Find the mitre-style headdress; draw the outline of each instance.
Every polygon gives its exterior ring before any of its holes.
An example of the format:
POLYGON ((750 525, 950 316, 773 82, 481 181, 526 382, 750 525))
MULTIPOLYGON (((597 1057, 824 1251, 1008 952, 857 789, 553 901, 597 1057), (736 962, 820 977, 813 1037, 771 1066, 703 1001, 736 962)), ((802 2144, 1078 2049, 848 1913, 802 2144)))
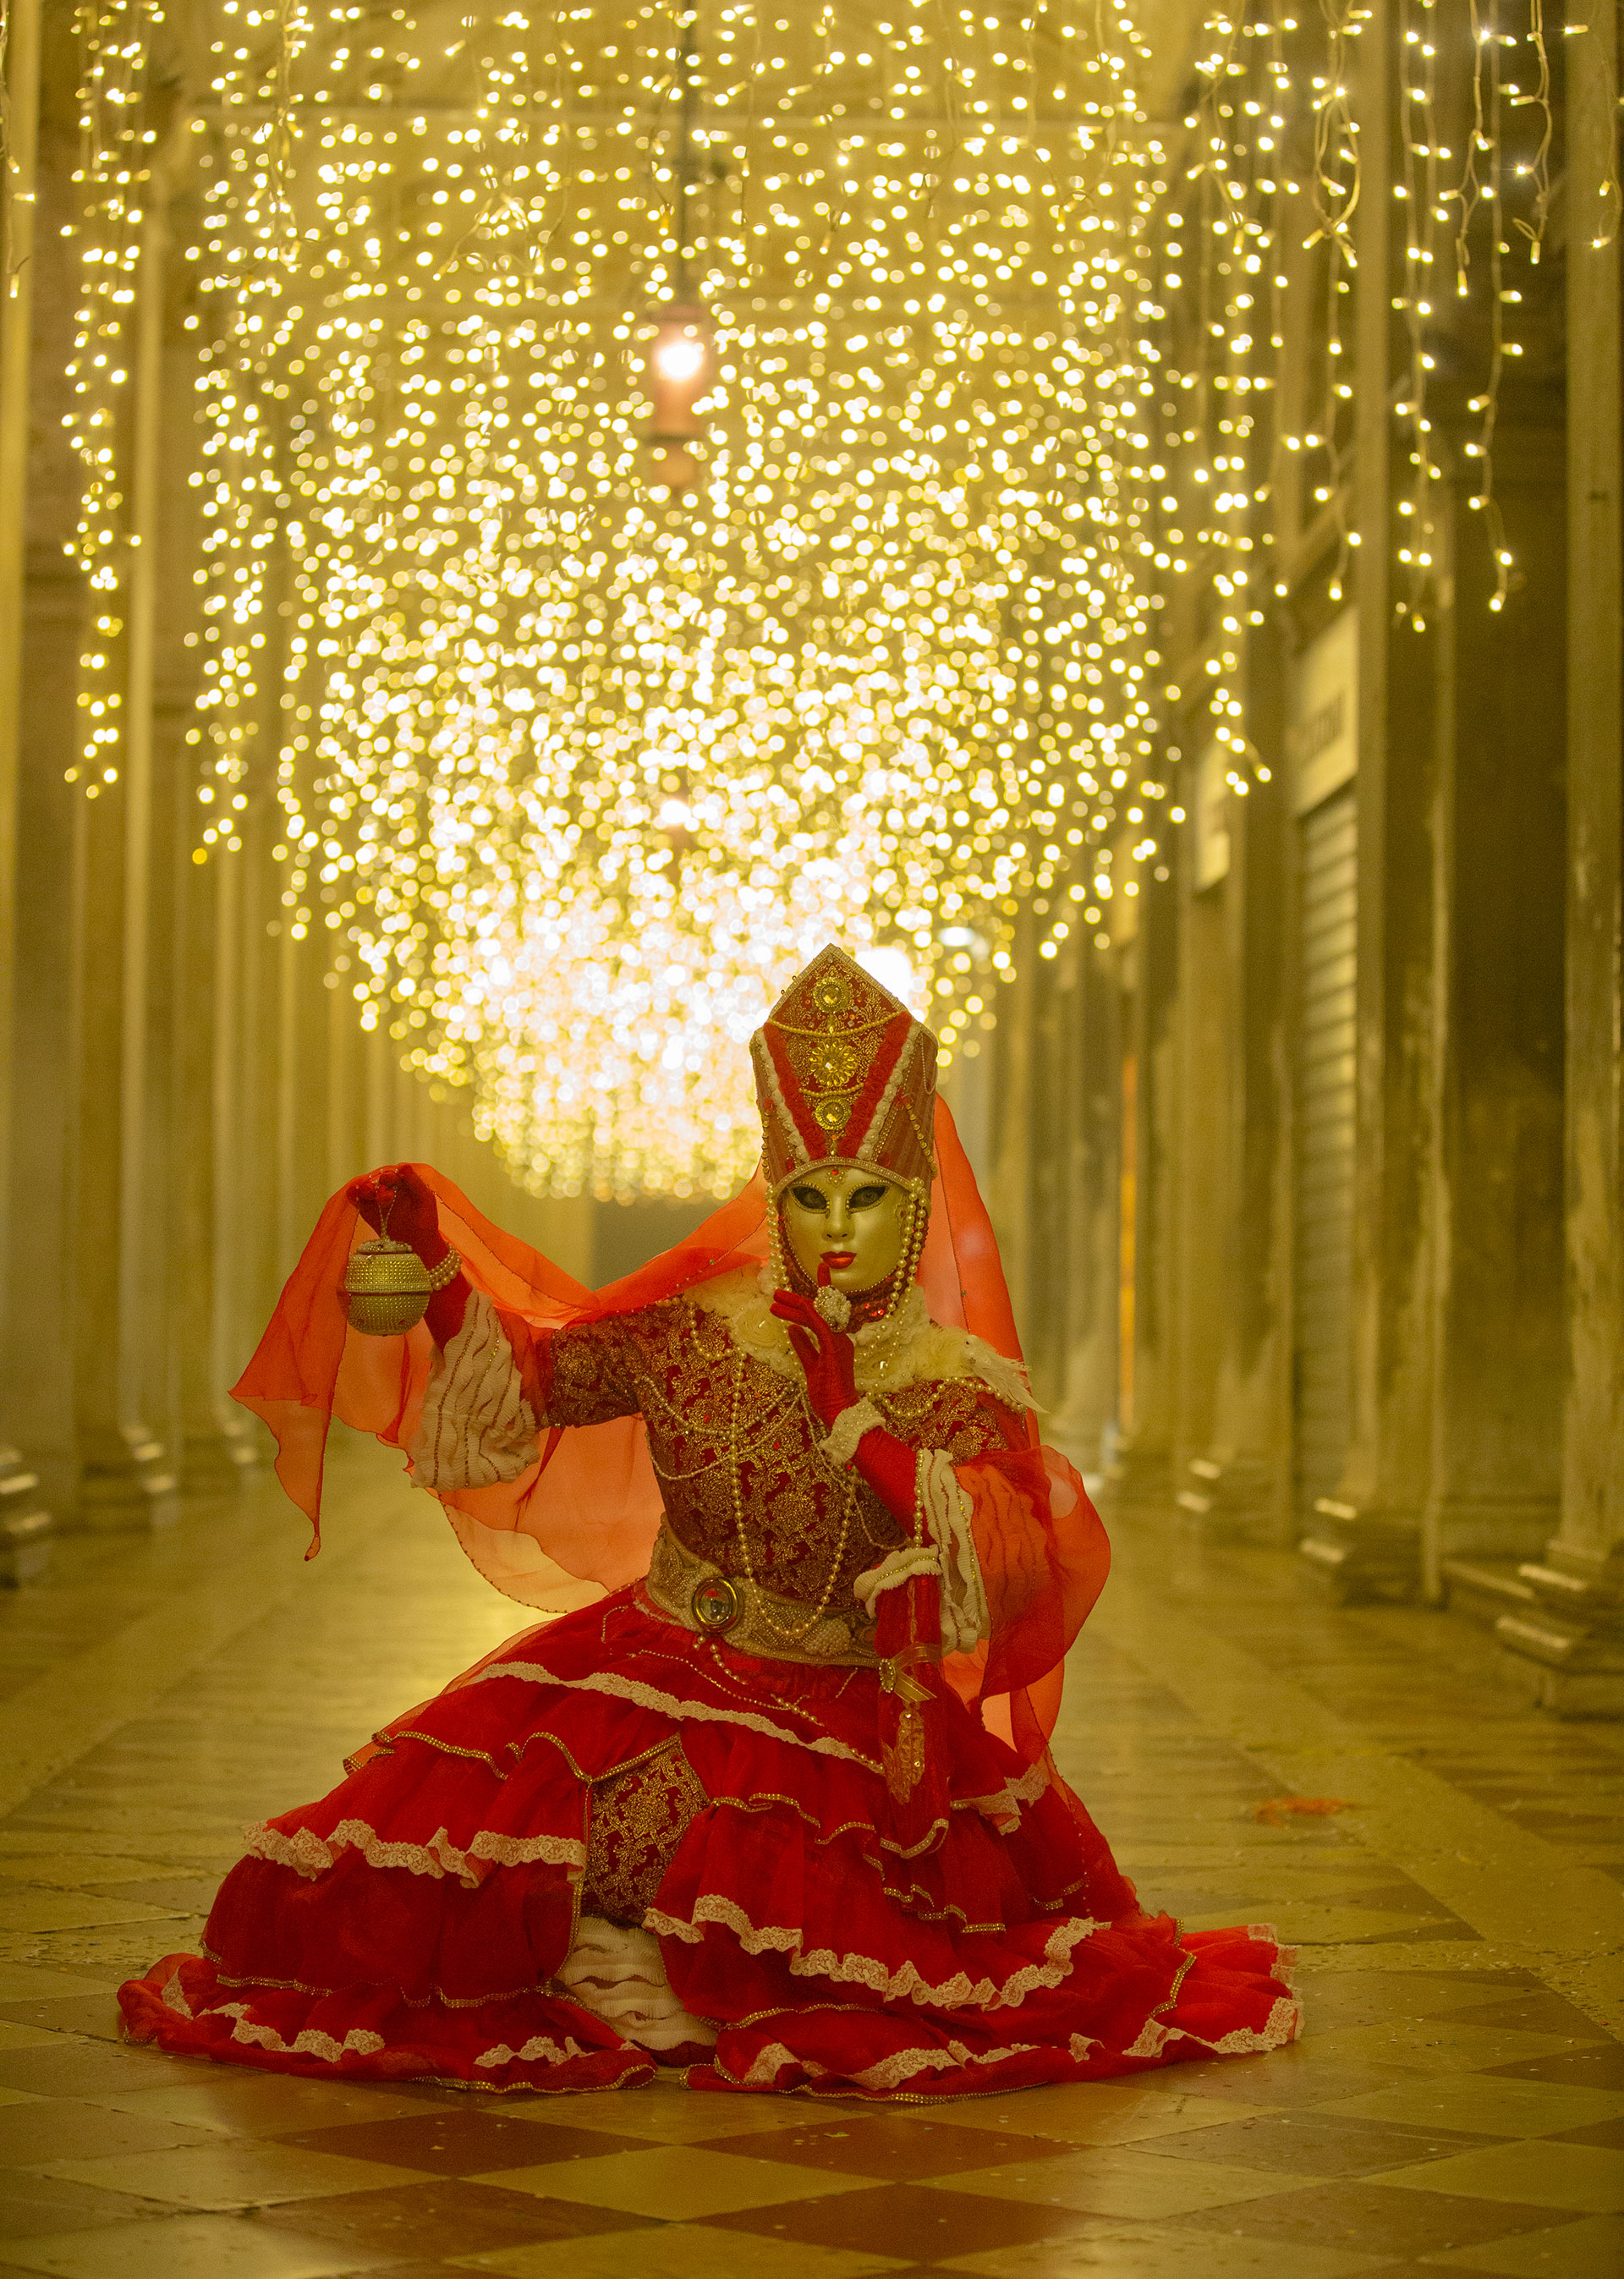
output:
POLYGON ((842 949, 829 945, 790 983, 750 1043, 763 1131, 763 1159, 768 1189, 774 1201, 792 1180, 825 1167, 856 1166, 897 1182, 927 1202, 935 1167, 932 1146, 938 1040, 897 999, 842 949))

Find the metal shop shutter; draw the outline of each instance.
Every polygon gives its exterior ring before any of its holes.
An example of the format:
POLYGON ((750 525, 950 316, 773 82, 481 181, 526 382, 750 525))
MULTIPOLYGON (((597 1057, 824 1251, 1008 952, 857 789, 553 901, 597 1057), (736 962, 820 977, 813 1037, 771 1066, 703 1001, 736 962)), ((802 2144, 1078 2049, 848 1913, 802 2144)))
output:
POLYGON ((1356 806, 1351 782, 1300 818, 1299 963, 1300 996, 1296 1092, 1294 1367, 1296 1497, 1299 1513, 1311 1511, 1315 1498, 1337 1492, 1351 1431, 1351 1294, 1355 1103, 1356 806))

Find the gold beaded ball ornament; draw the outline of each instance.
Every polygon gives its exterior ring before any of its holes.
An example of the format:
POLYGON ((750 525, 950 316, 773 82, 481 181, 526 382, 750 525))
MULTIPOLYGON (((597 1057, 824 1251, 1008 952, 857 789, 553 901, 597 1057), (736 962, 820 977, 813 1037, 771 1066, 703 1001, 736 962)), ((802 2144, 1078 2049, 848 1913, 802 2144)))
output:
POLYGON ((902 1258, 886 1312, 895 1313, 912 1285, 927 1232, 934 1165, 932 1145, 938 1039, 845 951, 830 944, 791 983, 750 1042, 763 1132, 763 1161, 772 1202, 769 1223, 773 1269, 780 1286, 787 1286, 779 1202, 785 1188, 811 1171, 850 1166, 868 1170, 904 1190, 907 1199, 902 1258))
POLYGON ((385 1209, 379 1235, 357 1247, 350 1255, 341 1286, 350 1325, 364 1335, 380 1337, 403 1336, 424 1317, 430 1297, 454 1279, 463 1262, 454 1248, 431 1270, 412 1247, 387 1237, 388 1211, 385 1209))

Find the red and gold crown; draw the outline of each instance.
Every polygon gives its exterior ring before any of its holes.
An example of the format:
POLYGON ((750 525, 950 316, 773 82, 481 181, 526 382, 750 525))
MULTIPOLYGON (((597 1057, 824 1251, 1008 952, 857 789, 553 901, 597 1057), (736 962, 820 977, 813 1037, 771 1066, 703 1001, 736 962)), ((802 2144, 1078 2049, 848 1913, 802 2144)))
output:
POLYGON ((831 944, 791 982, 751 1040, 769 1186, 775 1198, 791 1179, 822 1167, 851 1164, 872 1170, 928 1199, 934 1166, 931 1150, 938 1040, 904 1006, 841 949, 831 944))

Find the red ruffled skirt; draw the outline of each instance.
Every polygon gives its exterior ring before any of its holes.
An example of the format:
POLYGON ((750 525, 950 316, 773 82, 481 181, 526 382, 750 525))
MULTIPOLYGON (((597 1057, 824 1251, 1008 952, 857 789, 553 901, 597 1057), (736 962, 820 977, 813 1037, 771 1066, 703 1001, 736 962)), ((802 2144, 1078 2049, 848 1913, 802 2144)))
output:
POLYGON ((576 1935, 592 1784, 648 1760, 676 1738, 709 1802, 687 1824, 647 1919, 682 2007, 719 2027, 715 2051, 685 2075, 695 2090, 802 2091, 915 2100, 1122 2075, 1186 2059, 1264 2052, 1293 2039, 1300 2021, 1283 1951, 1267 1929, 1181 1935, 1169 1916, 1146 1916, 1075 1798, 992 1735, 954 1698, 931 1706, 933 1810, 924 1828, 894 1804, 879 1761, 880 1692, 877 1673, 755 1659, 670 1624, 633 1589, 520 1636, 384 1732, 329 1796, 250 1831, 250 1850, 220 1887, 200 1957, 172 1954, 120 1991, 128 2036, 170 2050, 326 2078, 425 2079, 490 2090, 565 2091, 632 2085, 652 2077, 655 2060, 554 1984, 576 1935))

